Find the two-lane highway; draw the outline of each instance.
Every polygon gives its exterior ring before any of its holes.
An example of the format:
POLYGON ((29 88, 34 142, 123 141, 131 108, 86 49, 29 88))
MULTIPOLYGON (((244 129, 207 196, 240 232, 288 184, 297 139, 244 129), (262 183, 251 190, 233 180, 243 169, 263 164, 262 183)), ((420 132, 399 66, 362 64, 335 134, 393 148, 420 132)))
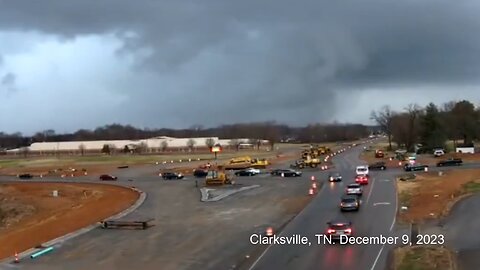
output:
MULTIPOLYGON (((380 245, 332 245, 318 241, 315 235, 325 233, 327 226, 327 222, 336 219, 347 219, 353 223, 353 233, 358 236, 386 236, 393 235, 392 231, 394 227, 396 211, 396 193, 393 179, 387 172, 371 172, 370 184, 365 187, 360 211, 351 213, 341 213, 339 209, 340 198, 344 193, 346 185, 354 181, 355 173, 355 166, 365 163, 358 158, 361 151, 361 147, 355 147, 344 153, 333 158, 336 169, 343 177, 343 181, 335 183, 325 183, 315 198, 278 236, 289 236, 298 234, 309 238, 311 245, 271 245, 253 263, 250 268, 255 270, 266 269, 366 269, 383 269, 388 249, 394 246, 380 245)), ((327 173, 319 173, 319 179, 326 180, 327 173)))

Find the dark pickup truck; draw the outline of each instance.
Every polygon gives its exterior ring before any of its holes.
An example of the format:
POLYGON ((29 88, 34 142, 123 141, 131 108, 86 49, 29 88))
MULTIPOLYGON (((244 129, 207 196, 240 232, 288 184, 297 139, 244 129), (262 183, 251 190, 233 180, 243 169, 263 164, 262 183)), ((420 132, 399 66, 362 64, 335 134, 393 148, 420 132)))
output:
POLYGON ((416 165, 409 164, 405 164, 404 169, 406 171, 422 171, 429 167, 428 165, 414 164, 416 165))
POLYGON ((462 159, 456 158, 452 158, 450 159, 439 161, 436 165, 438 166, 436 167, 451 166, 459 166, 463 164, 463 163, 462 159))
POLYGON ((378 162, 368 165, 369 169, 372 170, 384 170, 388 167, 386 167, 386 163, 384 162, 378 162))

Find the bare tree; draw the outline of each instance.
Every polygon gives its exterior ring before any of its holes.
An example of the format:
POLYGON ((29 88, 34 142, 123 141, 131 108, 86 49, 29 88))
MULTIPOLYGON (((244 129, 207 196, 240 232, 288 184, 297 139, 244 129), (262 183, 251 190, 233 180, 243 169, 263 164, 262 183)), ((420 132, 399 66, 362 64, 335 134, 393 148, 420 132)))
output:
POLYGON ((215 140, 212 138, 207 138, 205 141, 205 145, 210 148, 214 146, 215 144, 215 140))
POLYGON ((22 154, 25 158, 28 157, 28 156, 30 152, 30 148, 28 147, 22 147, 20 150, 22 154))
POLYGON ((253 139, 249 139, 248 143, 254 145, 252 146, 257 147, 258 150, 261 143, 261 140, 254 138, 253 139))
POLYGON ((233 139, 229 141, 229 145, 235 148, 236 151, 240 150, 239 149, 240 141, 237 139, 233 139))
POLYGON ((396 113, 395 112, 391 110, 390 106, 387 105, 383 107, 377 112, 373 110, 371 114, 371 119, 375 121, 386 134, 388 138, 389 146, 389 150, 392 150, 392 130, 393 126, 392 124, 392 120, 396 113))
POLYGON ((108 144, 104 144, 101 151, 103 153, 109 155, 111 154, 110 146, 108 144))
POLYGON ((165 152, 168 148, 168 142, 166 141, 162 141, 160 145, 162 151, 165 152))
POLYGON ((406 145, 407 150, 411 151, 415 150, 415 146, 418 141, 419 137, 420 123, 420 118, 422 114, 423 110, 422 109, 419 105, 415 104, 409 104, 406 109, 408 116, 408 137, 406 145))
POLYGON ((144 142, 139 143, 135 149, 135 152, 139 154, 145 153, 148 149, 148 145, 144 142))
POLYGON ((79 148, 78 146, 81 156, 84 156, 86 148, 86 147, 83 143, 79 145, 79 148))
POLYGON ((193 151, 194 149, 194 145, 195 147, 196 141, 194 139, 190 139, 187 141, 187 145, 190 151, 193 151))

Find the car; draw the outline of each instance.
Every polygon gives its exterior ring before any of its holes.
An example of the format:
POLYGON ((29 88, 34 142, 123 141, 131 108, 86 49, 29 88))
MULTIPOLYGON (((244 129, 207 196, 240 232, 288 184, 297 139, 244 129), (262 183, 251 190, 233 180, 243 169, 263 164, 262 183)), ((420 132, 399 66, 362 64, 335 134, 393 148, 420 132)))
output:
POLYGON ((273 176, 290 177, 300 177, 302 174, 302 172, 290 169, 279 169, 271 171, 271 175, 273 176))
POLYGON ((327 223, 328 227, 326 232, 326 236, 331 238, 334 242, 336 240, 338 241, 342 235, 348 236, 346 237, 352 236, 352 222, 346 221, 331 221, 327 223))
POLYGON ((463 160, 459 158, 450 158, 450 159, 439 161, 436 165, 437 167, 450 166, 459 166, 463 164, 463 160))
POLYGON ((388 167, 386 167, 386 163, 384 162, 375 162, 375 163, 368 165, 369 170, 384 170, 388 167))
POLYGON ((433 153, 434 157, 440 157, 444 155, 445 155, 445 151, 442 149, 435 149, 433 153))
POLYGON ((342 175, 341 177, 340 173, 332 173, 334 174, 330 174, 328 180, 330 182, 337 182, 342 181, 342 175))
POLYGON ((180 173, 170 172, 165 172, 160 174, 160 176, 165 180, 172 180, 183 179, 184 177, 184 175, 180 173))
POLYGON ((194 177, 203 178, 207 176, 208 172, 208 170, 206 169, 198 168, 193 171, 193 175, 194 177))
POLYGON ((368 183, 368 176, 366 175, 357 175, 355 179, 355 183, 362 185, 367 185, 368 183))
POLYGON ((24 173, 26 174, 20 174, 19 173, 18 178, 23 179, 29 179, 33 178, 33 175, 28 173, 24 173))
POLYGON ((259 174, 260 174, 260 169, 251 168, 247 168, 249 169, 242 170, 235 172, 235 175, 238 176, 253 176, 259 174))
POLYGON ((384 152, 381 150, 376 150, 375 153, 375 158, 384 158, 384 152))
POLYGON ((429 167, 428 165, 422 165, 418 163, 414 164, 412 164, 408 163, 404 165, 404 170, 407 171, 422 171, 429 167))
POLYGON ((356 167, 356 174, 359 175, 368 175, 369 173, 369 169, 367 165, 361 165, 356 167))
POLYGON ((99 179, 104 181, 109 180, 117 180, 118 178, 116 176, 104 174, 105 175, 101 175, 99 178, 99 179))
POLYGON ((357 183, 354 183, 347 185, 346 192, 347 195, 353 195, 362 196, 363 194, 363 190, 361 185, 357 183))
POLYGON ((360 201, 358 197, 357 196, 347 195, 341 198, 340 206, 340 210, 343 212, 344 211, 359 211, 360 207, 360 201))

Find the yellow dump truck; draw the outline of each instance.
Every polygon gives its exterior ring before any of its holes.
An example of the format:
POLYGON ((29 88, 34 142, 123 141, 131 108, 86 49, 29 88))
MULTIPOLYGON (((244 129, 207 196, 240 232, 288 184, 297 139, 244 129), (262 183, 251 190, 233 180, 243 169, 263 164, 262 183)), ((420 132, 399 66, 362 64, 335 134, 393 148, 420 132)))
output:
POLYGON ((207 175, 205 181, 205 185, 207 186, 220 185, 231 184, 231 178, 223 171, 211 170, 207 172, 207 175))

